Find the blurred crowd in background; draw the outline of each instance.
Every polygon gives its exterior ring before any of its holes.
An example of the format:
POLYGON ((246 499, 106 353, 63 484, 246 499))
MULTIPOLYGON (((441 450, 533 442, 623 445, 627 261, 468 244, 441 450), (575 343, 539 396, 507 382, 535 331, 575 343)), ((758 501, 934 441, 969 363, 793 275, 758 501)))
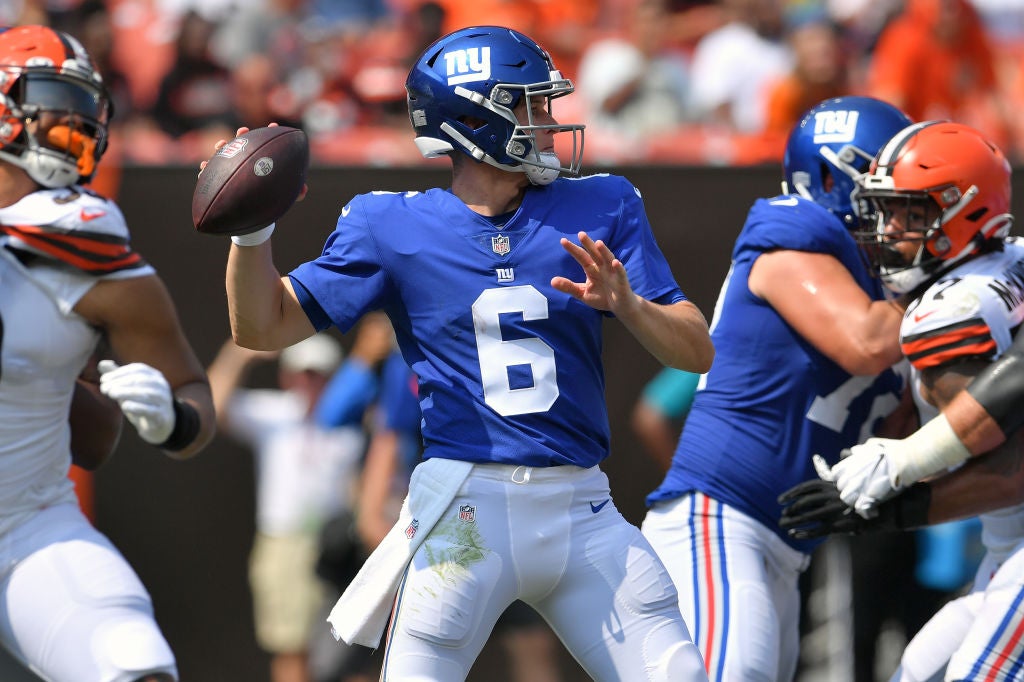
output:
POLYGON ((1016 161, 1024 159, 1024 117, 1011 115, 1024 104, 1024 2, 1017 0, 0 0, 0 20, 6 24, 45 23, 79 37, 96 60, 115 98, 115 113, 110 152, 127 164, 191 164, 207 157, 215 140, 233 136, 237 125, 257 127, 272 121, 301 127, 309 134, 314 163, 387 166, 425 163, 414 146, 405 103, 404 81, 410 64, 435 38, 461 26, 498 23, 521 30, 550 48, 557 67, 577 84, 577 95, 556 102, 556 119, 587 123, 586 163, 591 166, 643 163, 742 165, 779 161, 788 130, 808 107, 831 95, 870 94, 894 103, 915 120, 947 118, 978 126, 1016 161))

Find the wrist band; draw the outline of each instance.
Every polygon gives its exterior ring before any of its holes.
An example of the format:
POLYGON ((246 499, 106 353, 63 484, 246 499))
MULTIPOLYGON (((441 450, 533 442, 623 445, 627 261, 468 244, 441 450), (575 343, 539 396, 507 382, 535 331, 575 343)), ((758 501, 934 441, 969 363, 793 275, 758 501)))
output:
POLYGON ((173 404, 175 423, 173 430, 166 440, 156 446, 164 450, 171 451, 179 451, 190 445, 199 435, 201 423, 200 417, 195 408, 185 402, 175 398, 173 404))
POLYGON ((276 223, 271 223, 265 227, 253 232, 247 234, 231 236, 231 241, 236 245, 246 247, 256 246, 268 240, 275 229, 276 223))

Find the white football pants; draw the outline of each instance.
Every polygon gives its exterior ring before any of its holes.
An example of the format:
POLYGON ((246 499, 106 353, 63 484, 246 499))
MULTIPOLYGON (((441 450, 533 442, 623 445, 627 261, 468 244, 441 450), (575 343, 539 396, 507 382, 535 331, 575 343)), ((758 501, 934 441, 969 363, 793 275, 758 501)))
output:
POLYGON ((517 598, 537 609, 590 676, 601 682, 686 682, 706 679, 703 664, 679 612, 676 592, 664 567, 638 529, 622 517, 611 500, 607 478, 598 467, 587 469, 570 466, 535 468, 478 464, 414 557, 400 587, 386 646, 382 679, 387 682, 415 680, 453 682, 465 679, 500 614, 517 598))
POLYGON ((641 529, 664 562, 679 592, 681 613, 693 632, 711 680, 718 682, 772 682, 793 680, 799 653, 799 576, 809 563, 809 556, 795 550, 769 529, 749 517, 700 493, 693 493, 657 504, 649 510, 641 529))
POLYGON ((177 679, 175 659, 154 619, 150 597, 132 568, 108 539, 92 527, 76 504, 63 504, 43 509, 0 539, 0 642, 37 675, 52 682, 127 682, 152 673, 167 673, 177 679))

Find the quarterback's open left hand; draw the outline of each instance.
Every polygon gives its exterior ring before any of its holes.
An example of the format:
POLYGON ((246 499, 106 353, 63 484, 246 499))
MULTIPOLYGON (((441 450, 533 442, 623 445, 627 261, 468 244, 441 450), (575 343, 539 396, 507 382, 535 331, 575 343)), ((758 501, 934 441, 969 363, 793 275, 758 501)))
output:
POLYGON ((873 516, 875 507, 881 502, 894 496, 902 487, 898 482, 898 468, 891 452, 887 449, 887 445, 894 442, 887 439, 870 438, 864 443, 843 451, 844 457, 831 470, 831 476, 838 489, 841 500, 855 509, 857 513, 866 518, 873 516))
POLYGON ((122 366, 111 360, 103 360, 98 363, 100 374, 100 389, 103 394, 117 402, 128 421, 134 426, 141 438, 149 443, 158 445, 166 441, 174 429, 176 419, 173 394, 166 379, 159 370, 142 363, 133 363, 122 366))

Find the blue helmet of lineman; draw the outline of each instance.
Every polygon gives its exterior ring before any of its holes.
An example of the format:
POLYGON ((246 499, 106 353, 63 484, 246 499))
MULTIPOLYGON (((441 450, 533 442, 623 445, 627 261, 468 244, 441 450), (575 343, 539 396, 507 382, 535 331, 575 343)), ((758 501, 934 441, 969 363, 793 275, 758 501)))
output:
POLYGON ((852 196, 856 186, 856 179, 868 171, 871 161, 886 142, 911 123, 910 119, 898 109, 878 99, 860 96, 846 96, 826 100, 811 108, 791 132, 786 146, 783 163, 784 176, 783 193, 794 193, 814 201, 828 209, 852 229, 861 226, 861 209, 852 196))
POLYGON ((551 100, 574 92, 574 85, 556 70, 547 52, 532 39, 514 30, 492 26, 462 28, 439 39, 428 48, 411 69, 406 82, 409 111, 417 146, 427 159, 458 151, 503 170, 525 172, 533 184, 549 184, 561 173, 579 174, 583 149, 583 125, 535 124, 532 98, 542 98, 549 111, 551 100), (541 130, 573 133, 572 156, 564 165, 554 151, 539 148, 536 133, 541 130), (527 122, 521 124, 513 111, 526 97, 527 122))

